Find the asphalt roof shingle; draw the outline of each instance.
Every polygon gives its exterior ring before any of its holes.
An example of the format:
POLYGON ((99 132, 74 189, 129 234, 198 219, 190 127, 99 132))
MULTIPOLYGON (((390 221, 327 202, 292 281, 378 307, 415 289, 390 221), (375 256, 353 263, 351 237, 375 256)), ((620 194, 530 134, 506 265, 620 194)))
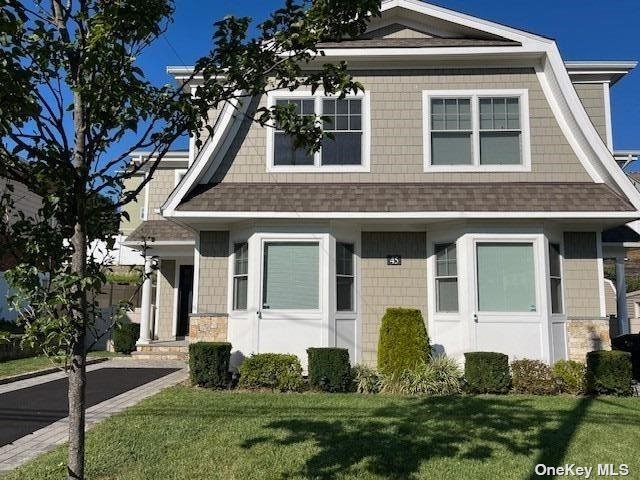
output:
POLYGON ((138 242, 145 241, 149 242, 166 241, 185 241, 194 240, 195 236, 193 232, 168 220, 148 220, 139 225, 131 234, 127 236, 126 242, 138 242))

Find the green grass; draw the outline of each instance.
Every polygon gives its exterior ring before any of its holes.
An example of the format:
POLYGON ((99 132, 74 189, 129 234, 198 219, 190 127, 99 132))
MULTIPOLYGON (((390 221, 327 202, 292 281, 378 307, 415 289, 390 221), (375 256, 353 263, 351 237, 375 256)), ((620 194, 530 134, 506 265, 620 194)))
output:
MULTIPOLYGON (((560 465, 566 462, 590 466, 600 463, 628 463, 631 469, 630 479, 640 477, 640 458, 637 454, 638 429, 640 425, 640 399, 603 397, 598 399, 562 397, 496 396, 423 397, 366 396, 354 394, 279 394, 221 393, 175 386, 106 421, 90 431, 87 443, 87 479, 225 479, 383 479, 534 479, 533 469, 536 464, 560 465)), ((9 475, 8 480, 57 479, 65 477, 65 448, 61 447, 9 475)))
MULTIPOLYGON (((44 369, 51 368, 54 366, 51 360, 44 356, 38 356, 36 357, 32 357, 1 362, 0 363, 0 378, 17 375, 44 369)), ((91 358, 96 358, 122 356, 123 355, 117 353, 105 351, 96 351, 94 352, 89 352, 88 357, 91 358)))

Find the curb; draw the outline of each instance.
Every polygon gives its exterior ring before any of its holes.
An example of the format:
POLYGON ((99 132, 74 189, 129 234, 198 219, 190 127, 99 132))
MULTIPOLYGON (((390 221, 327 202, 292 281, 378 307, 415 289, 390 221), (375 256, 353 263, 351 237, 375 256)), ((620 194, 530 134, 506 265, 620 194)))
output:
MULTIPOLYGON (((2 378, 0 378, 0 385, 8 384, 14 382, 38 377, 57 372, 61 372, 60 368, 52 367, 45 369, 39 370, 2 378)), ((105 362, 111 359, 107 357, 101 357, 103 358, 98 358, 87 360, 86 365, 90 365, 105 362)))

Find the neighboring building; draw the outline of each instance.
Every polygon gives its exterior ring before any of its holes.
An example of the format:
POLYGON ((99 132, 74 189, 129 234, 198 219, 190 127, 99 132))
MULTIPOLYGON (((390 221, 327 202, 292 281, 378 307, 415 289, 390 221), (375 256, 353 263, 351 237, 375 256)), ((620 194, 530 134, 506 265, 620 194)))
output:
MULTIPOLYGON (((414 0, 384 0, 381 15, 362 38, 322 46, 322 62, 346 60, 366 91, 341 101, 305 91, 277 92, 237 105, 227 105, 217 112, 214 132, 198 151, 180 152, 166 158, 138 203, 129 206, 132 223, 123 225, 124 247, 138 249, 145 238, 151 247, 146 260, 147 269, 159 258, 155 323, 151 324, 151 280, 144 283, 139 346, 144 355, 166 355, 171 348, 184 349, 182 341, 227 340, 233 344, 234 363, 255 352, 290 352, 304 360, 309 346, 340 346, 348 348, 353 362, 375 364, 380 320, 388 306, 412 307, 422 310, 434 349, 457 358, 472 350, 502 351, 514 358, 531 358, 551 362, 565 358, 583 359, 587 350, 610 344, 603 272, 603 257, 619 257, 621 245, 615 237, 603 248, 602 232, 640 218, 640 195, 619 166, 626 161, 613 153, 609 89, 636 65, 632 62, 563 62, 554 40, 414 0), (336 136, 316 156, 293 150, 285 134, 253 124, 243 113, 278 102, 294 103, 301 110, 332 116, 336 136)), ((169 68, 178 82, 189 76, 190 68, 169 68)))

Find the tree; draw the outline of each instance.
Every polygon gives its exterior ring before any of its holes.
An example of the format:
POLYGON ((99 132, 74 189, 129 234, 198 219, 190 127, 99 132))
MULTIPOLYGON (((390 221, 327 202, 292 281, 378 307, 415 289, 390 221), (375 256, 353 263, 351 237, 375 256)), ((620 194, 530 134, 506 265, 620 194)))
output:
MULTIPOLYGON (((343 95, 363 89, 348 73, 346 63, 323 63, 319 43, 361 35, 372 15, 379 15, 379 0, 289 0, 258 27, 255 39, 248 35, 251 19, 228 17, 214 24, 213 47, 210 53, 196 62, 194 74, 205 78, 193 96, 184 86, 154 86, 136 64, 136 58, 164 33, 175 11, 174 0, 50 0, 0 0, 0 132, 4 142, 0 148, 0 176, 23 184, 43 198, 37 218, 26 218, 18 212, 12 220, 3 219, 1 236, 20 248, 20 264, 8 273, 8 279, 17 293, 15 306, 28 305, 20 314, 26 329, 25 340, 52 355, 65 357, 69 379, 69 433, 68 478, 84 478, 84 437, 86 336, 101 314, 93 299, 105 282, 104 269, 94 261, 87 247, 97 240, 107 240, 110 234, 104 220, 121 214, 121 207, 138 196, 175 140, 187 133, 196 136, 196 147, 201 147, 200 130, 210 129, 208 111, 230 101, 234 106, 274 89, 323 88, 327 94, 343 95), (144 168, 150 172, 145 181, 133 190, 125 190, 125 181, 144 168), (126 168, 130 153, 141 148, 152 152, 144 162, 126 168), (118 199, 112 203, 97 200, 100 195, 118 199)), ((317 151, 322 139, 322 118, 302 118, 290 107, 258 108, 246 114, 262 126, 278 125, 295 138, 296 145, 317 151)), ((14 200, 10 192, 2 197, 3 208, 11 209, 14 200)))

